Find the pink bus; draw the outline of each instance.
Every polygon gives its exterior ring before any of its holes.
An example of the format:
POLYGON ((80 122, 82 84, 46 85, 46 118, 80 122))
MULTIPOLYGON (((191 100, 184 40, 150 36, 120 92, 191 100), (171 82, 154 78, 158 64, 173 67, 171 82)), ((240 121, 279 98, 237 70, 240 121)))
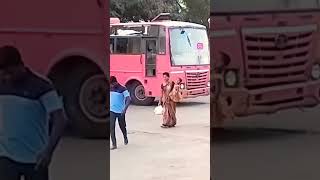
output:
POLYGON ((211 2, 211 28, 210 32, 211 54, 214 69, 212 81, 214 87, 212 92, 214 95, 212 101, 217 103, 212 108, 212 113, 225 113, 224 116, 219 116, 215 118, 215 122, 220 122, 229 115, 236 117, 262 113, 273 113, 283 109, 309 107, 316 106, 320 101, 320 36, 319 29, 320 19, 319 0, 267 0, 253 1, 249 0, 235 1, 216 0, 211 2))
POLYGON ((52 1, 31 0, 23 1, 2 0, 0 4, 0 46, 9 45, 14 46, 20 51, 27 66, 41 75, 49 77, 56 86, 64 101, 67 114, 72 123, 72 127, 78 132, 80 136, 95 137, 106 137, 108 112, 107 104, 109 98, 106 93, 108 86, 106 79, 108 75, 108 49, 105 44, 108 44, 107 34, 109 34, 108 24, 110 19, 105 17, 108 12, 107 0, 83 1, 72 0, 64 1, 60 0, 52 1))
POLYGON ((119 23, 111 24, 110 39, 110 49, 111 53, 110 58, 110 73, 118 78, 119 82, 127 87, 130 91, 133 102, 138 105, 150 105, 154 102, 155 98, 161 95, 160 86, 162 82, 162 72, 169 72, 173 80, 182 79, 181 87, 184 93, 184 97, 188 98, 209 95, 209 73, 210 63, 209 42, 206 27, 201 25, 184 22, 171 21, 168 14, 161 14, 155 18, 152 22, 126 23, 119 23))

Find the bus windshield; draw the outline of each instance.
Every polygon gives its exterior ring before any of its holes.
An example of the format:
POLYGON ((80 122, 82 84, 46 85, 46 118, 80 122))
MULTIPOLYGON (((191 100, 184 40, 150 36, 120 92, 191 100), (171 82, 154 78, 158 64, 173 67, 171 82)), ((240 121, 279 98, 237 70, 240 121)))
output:
POLYGON ((278 11, 295 10, 314 9, 318 9, 319 7, 320 0, 243 0, 239 1, 229 0, 211 0, 211 12, 215 13, 216 12, 234 12, 267 11, 278 11))
POLYGON ((207 33, 206 29, 188 28, 174 28, 170 30, 170 37, 171 57, 171 61, 173 66, 188 65, 206 65, 210 64, 209 45, 207 33))

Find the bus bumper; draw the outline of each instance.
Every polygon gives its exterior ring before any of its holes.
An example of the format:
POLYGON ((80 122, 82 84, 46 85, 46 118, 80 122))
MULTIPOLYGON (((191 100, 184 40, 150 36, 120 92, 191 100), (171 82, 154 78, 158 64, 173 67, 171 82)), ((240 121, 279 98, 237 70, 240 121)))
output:
POLYGON ((182 93, 184 98, 193 98, 201 96, 208 96, 210 95, 209 91, 210 93, 210 87, 205 87, 207 88, 201 88, 190 90, 183 90, 182 93))
POLYGON ((320 103, 320 80, 316 81, 311 81, 306 83, 302 83, 290 85, 286 85, 267 88, 256 90, 238 89, 224 90, 222 96, 228 105, 236 116, 244 116, 256 114, 269 113, 274 113, 278 111, 287 109, 296 108, 313 107, 320 103))

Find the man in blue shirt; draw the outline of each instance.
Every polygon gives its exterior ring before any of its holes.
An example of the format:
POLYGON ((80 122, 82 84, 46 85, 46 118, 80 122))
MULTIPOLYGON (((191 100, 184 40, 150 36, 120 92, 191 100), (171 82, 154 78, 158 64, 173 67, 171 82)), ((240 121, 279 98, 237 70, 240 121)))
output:
POLYGON ((59 141, 66 123, 62 103, 56 91, 48 80, 37 75, 24 66, 20 53, 16 48, 9 46, 0 47, 0 180, 20 180, 22 176, 27 180, 48 180, 48 168, 54 151, 59 141), (52 127, 49 135, 49 120, 52 127))
POLYGON ((119 84, 116 78, 117 77, 111 76, 110 81, 110 130, 112 143, 112 147, 111 150, 117 149, 117 145, 115 131, 115 125, 117 118, 121 130, 123 134, 125 146, 126 145, 128 144, 128 140, 126 126, 125 116, 130 103, 130 95, 127 89, 123 86, 119 84))

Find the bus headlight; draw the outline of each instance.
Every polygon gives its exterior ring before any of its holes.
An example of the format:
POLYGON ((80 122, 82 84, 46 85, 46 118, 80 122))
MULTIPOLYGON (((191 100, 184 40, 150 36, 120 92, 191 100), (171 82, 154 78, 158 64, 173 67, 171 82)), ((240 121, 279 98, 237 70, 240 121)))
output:
POLYGON ((185 88, 185 86, 182 82, 182 84, 180 84, 180 88, 183 89, 185 88))
POLYGON ((226 86, 229 87, 235 87, 237 84, 238 83, 238 79, 237 74, 235 70, 227 70, 224 75, 224 81, 226 86))
POLYGON ((311 74, 312 78, 316 80, 319 79, 320 79, 320 65, 318 64, 316 64, 312 66, 312 69, 311 74))
POLYGON ((210 81, 208 81, 207 84, 208 87, 210 87, 210 81))

